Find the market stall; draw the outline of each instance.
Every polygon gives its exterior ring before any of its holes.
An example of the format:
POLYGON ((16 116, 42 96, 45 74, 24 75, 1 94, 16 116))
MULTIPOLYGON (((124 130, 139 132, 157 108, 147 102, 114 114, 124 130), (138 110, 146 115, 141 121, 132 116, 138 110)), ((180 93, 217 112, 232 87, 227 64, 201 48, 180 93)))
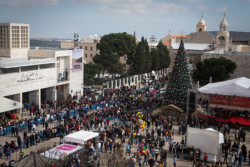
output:
POLYGON ((40 154, 41 155, 48 158, 53 159, 57 159, 55 160, 62 159, 67 156, 72 154, 82 149, 84 147, 72 145, 66 144, 62 144, 58 146, 51 149, 40 154))
POLYGON ((89 131, 85 131, 81 130, 83 131, 79 131, 68 135, 64 137, 64 141, 67 142, 75 143, 80 144, 84 144, 84 142, 86 142, 91 139, 95 138, 99 136, 99 133, 89 131))

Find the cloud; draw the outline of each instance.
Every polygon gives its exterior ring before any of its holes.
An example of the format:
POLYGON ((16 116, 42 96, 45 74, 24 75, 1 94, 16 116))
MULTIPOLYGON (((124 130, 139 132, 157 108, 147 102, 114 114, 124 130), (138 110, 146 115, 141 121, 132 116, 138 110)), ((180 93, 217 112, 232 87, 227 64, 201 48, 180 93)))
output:
POLYGON ((13 7, 28 6, 46 5, 57 5, 59 2, 59 0, 0 0, 0 6, 8 6, 13 7))
POLYGON ((218 12, 227 12, 228 11, 228 7, 224 6, 224 7, 219 8, 215 11, 218 12))
POLYGON ((197 8, 199 11, 203 11, 207 9, 209 7, 206 5, 202 5, 197 8))
POLYGON ((133 13, 146 14, 154 13, 159 14, 182 12, 184 11, 185 12, 189 10, 184 6, 173 3, 171 3, 161 2, 153 0, 71 0, 75 2, 92 3, 98 4, 98 10, 105 13, 120 14, 129 14, 133 13))

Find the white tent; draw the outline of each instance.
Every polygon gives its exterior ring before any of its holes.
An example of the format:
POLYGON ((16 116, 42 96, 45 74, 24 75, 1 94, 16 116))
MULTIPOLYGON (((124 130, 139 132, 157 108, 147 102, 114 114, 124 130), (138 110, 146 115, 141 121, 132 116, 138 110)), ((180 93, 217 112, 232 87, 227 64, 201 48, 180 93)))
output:
POLYGON ((40 155, 44 156, 45 157, 53 159, 60 159, 64 158, 64 157, 74 153, 83 148, 84 147, 77 146, 66 144, 62 144, 58 146, 42 153, 40 155))
POLYGON ((99 136, 99 133, 88 131, 79 131, 68 135, 64 137, 64 141, 67 142, 77 143, 80 144, 85 144, 83 143, 89 140, 99 136))
MULTIPOLYGON (((220 131, 219 133, 219 144, 223 144, 224 142, 224 136, 220 131)), ((212 128, 208 128, 204 130, 216 132, 219 132, 217 131, 212 128)))
POLYGON ((0 107, 1 105, 0 109, 0 113, 16 109, 22 108, 22 104, 19 102, 5 98, 0 96, 0 107))
POLYGON ((187 146, 191 147, 198 148, 201 150, 201 157, 200 157, 202 160, 205 152, 208 154, 208 161, 216 162, 217 160, 220 156, 219 152, 220 148, 220 144, 224 143, 224 138, 223 134, 211 128, 205 129, 194 128, 188 127, 187 130, 187 146))
POLYGON ((204 86, 198 89, 200 93, 212 94, 227 95, 232 96, 249 97, 250 97, 250 79, 243 77, 235 79, 224 81, 223 82, 211 83, 204 86))

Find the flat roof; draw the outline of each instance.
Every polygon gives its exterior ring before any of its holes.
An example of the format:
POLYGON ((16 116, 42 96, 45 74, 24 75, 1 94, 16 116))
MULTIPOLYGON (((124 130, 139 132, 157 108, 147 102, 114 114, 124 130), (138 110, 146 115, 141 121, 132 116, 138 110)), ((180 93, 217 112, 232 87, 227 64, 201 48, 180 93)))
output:
POLYGON ((53 58, 47 58, 43 59, 30 59, 32 60, 24 59, 4 59, 4 61, 0 62, 0 68, 11 68, 27 66, 37 65, 48 64, 52 64, 56 62, 57 61, 53 58))
MULTIPOLYGON (((206 44, 192 43, 184 43, 184 46, 185 50, 198 50, 203 51, 201 50, 209 49, 209 45, 211 44, 206 44)), ((180 44, 179 43, 175 43, 172 45, 173 49, 177 50, 179 48, 180 44)))

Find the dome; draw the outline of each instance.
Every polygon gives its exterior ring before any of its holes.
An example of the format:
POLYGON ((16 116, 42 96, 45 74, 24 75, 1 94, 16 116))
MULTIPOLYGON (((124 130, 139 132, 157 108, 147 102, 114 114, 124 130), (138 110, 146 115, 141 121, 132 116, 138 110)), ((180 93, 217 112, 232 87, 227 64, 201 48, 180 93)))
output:
POLYGON ((198 25, 205 25, 206 24, 203 18, 203 16, 198 23, 198 25))

